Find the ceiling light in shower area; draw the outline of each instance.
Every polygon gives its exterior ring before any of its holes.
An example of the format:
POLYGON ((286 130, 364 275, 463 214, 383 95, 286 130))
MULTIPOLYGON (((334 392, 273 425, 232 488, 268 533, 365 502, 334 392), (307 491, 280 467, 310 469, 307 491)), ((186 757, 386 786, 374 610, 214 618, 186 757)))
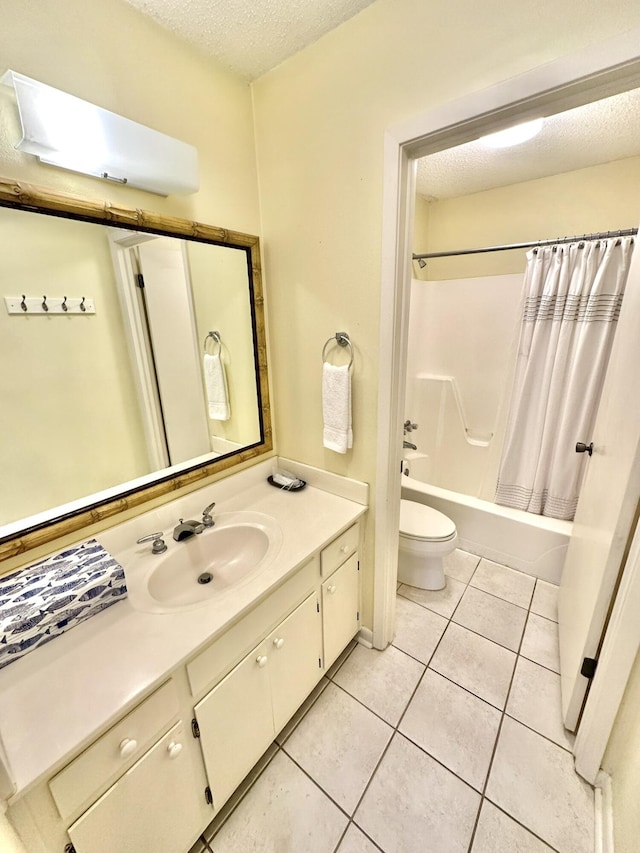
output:
POLYGON ((489 148, 504 148, 520 144, 529 140, 539 134, 543 127, 544 119, 539 118, 481 137, 478 142, 489 148))

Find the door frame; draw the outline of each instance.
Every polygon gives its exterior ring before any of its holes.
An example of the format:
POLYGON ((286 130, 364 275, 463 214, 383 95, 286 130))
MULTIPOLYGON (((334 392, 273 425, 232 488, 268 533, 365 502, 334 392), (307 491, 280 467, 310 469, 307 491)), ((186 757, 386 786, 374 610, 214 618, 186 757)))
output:
MULTIPOLYGON (((470 141, 480 136, 528 119, 564 111, 640 85, 640 26, 621 35, 583 49, 483 90, 475 92, 393 126, 384 135, 384 156, 378 408, 378 443, 377 447, 373 643, 375 648, 384 649, 392 639, 394 631, 399 517, 401 483, 400 478, 401 448, 411 275, 416 159, 470 141)), ((606 678, 603 665, 601 681, 606 678)))

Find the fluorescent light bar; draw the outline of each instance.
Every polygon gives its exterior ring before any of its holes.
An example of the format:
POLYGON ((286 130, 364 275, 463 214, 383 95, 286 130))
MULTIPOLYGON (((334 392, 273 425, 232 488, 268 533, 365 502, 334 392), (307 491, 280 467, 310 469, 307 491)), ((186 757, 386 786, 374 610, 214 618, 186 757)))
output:
POLYGON ((42 162, 73 171, 117 182, 165 196, 174 193, 195 193, 199 187, 197 150, 192 146, 8 69, 0 82, 15 89, 24 138, 14 147, 35 156, 42 162))
POLYGON ((520 144, 533 138, 542 130, 544 119, 539 118, 534 120, 519 124, 501 131, 481 137, 479 140, 484 146, 492 148, 501 148, 508 147, 520 144))

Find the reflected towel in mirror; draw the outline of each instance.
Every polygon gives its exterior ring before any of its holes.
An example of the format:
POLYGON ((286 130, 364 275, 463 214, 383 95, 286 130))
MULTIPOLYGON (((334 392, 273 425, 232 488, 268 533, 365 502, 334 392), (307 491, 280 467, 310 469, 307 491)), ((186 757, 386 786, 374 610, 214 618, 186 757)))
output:
POLYGON ((227 382, 224 365, 219 354, 212 355, 204 353, 203 364, 209 419, 224 421, 230 419, 230 408, 227 382))
POLYGON ((339 453, 344 453, 353 446, 351 403, 351 375, 348 365, 335 366, 325 362, 323 366, 323 443, 324 447, 339 453))

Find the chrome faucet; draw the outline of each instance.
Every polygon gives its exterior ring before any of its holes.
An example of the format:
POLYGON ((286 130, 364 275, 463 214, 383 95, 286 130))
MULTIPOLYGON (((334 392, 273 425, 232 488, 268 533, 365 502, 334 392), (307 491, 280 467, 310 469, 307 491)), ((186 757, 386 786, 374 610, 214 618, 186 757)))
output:
POLYGON ((417 446, 409 441, 403 440, 403 449, 408 449, 417 450, 417 446))
POLYGON ((202 522, 194 520, 185 520, 181 518, 178 525, 174 528, 173 537, 175 541, 181 541, 196 534, 200 534, 204 530, 205 526, 202 522))
POLYGON ((202 522, 205 528, 209 528, 214 526, 215 522, 211 515, 211 511, 215 506, 215 502, 211 502, 202 512, 202 522))

